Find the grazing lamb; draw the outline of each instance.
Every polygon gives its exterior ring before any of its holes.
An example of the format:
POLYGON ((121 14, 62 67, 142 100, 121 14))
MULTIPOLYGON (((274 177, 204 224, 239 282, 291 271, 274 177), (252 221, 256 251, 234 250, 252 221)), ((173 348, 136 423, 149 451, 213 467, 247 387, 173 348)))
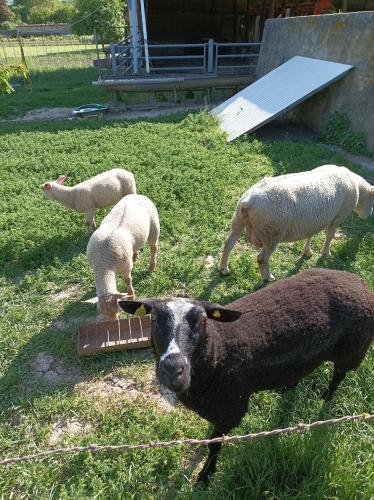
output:
POLYGON ((89 236, 93 233, 96 227, 94 219, 96 209, 114 205, 127 194, 136 193, 136 186, 135 179, 132 173, 126 170, 117 168, 97 175, 72 187, 62 186, 67 178, 66 175, 61 176, 55 181, 51 181, 47 182, 42 185, 43 192, 46 198, 58 201, 68 208, 81 212, 86 214, 86 220, 89 236))
POLYGON ((263 280, 273 279, 269 269, 269 259, 279 242, 291 242, 306 239, 303 252, 305 257, 312 256, 311 243, 312 236, 326 227, 326 238, 322 253, 326 257, 329 253, 330 244, 338 226, 353 210, 362 218, 367 218, 372 214, 374 199, 374 188, 361 177, 346 168, 333 165, 324 165, 310 171, 284 175, 277 177, 266 177, 243 194, 239 201, 233 217, 231 233, 225 243, 219 269, 223 275, 229 274, 228 262, 229 254, 245 226, 249 242, 262 249, 257 258, 259 269, 263 280))
POLYGON ((115 205, 89 240, 86 253, 88 261, 93 270, 96 285, 98 308, 100 313, 108 320, 114 320, 119 309, 117 300, 124 295, 117 293, 116 276, 122 272, 127 288, 128 294, 134 296, 131 274, 133 263, 138 258, 138 251, 149 241, 151 252, 150 270, 155 271, 160 227, 157 209, 151 200, 145 196, 132 194, 125 197, 115 205))
MULTIPOLYGON (((357 370, 374 336, 374 295, 360 278, 348 272, 324 269, 312 269, 280 281, 229 304, 227 309, 216 304, 175 297, 163 300, 119 301, 120 306, 127 312, 135 313, 138 308, 152 315, 152 340, 157 362, 156 369, 160 382, 176 393, 181 402, 214 425, 213 438, 226 434, 239 423, 247 410, 249 397, 255 392, 293 386, 325 361, 334 362, 334 373, 328 389, 322 397, 328 401, 349 370, 357 370)), ((199 476, 199 480, 206 481, 214 471, 221 443, 209 444, 209 456, 199 476)))

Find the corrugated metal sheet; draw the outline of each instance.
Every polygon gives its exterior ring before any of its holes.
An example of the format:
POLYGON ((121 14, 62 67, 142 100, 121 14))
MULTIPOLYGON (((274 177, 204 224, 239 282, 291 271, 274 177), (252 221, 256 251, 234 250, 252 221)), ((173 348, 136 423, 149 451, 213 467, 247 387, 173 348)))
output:
POLYGON ((296 56, 269 73, 215 108, 210 112, 219 119, 221 129, 227 132, 229 142, 246 132, 250 132, 255 130, 276 117, 337 80, 354 66, 317 59, 296 56))

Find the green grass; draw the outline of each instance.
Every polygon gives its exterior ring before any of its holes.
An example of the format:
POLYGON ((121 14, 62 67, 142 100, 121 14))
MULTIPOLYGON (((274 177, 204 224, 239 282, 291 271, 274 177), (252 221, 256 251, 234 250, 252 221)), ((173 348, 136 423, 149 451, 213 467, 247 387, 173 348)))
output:
POLYGON ((98 76, 97 72, 93 67, 85 67, 46 67, 42 69, 31 71, 32 87, 31 93, 24 85, 16 87, 16 92, 10 95, 0 95, 0 118, 10 118, 24 115, 31 110, 41 108, 64 107, 74 107, 92 102, 105 103, 111 98, 107 93, 103 93, 95 86, 91 82, 97 80, 98 76))
MULTIPOLYGON (((313 143, 264 142, 242 138, 228 145, 210 118, 200 114, 154 122, 140 121, 131 123, 63 122, 0 125, 0 284, 0 457, 27 454, 51 447, 49 443, 53 423, 62 418, 76 418, 90 426, 83 435, 63 436, 54 446, 69 445, 134 443, 188 437, 205 438, 210 426, 196 415, 179 406, 169 413, 148 396, 154 360, 135 353, 119 353, 79 359, 76 354, 77 317, 95 317, 95 309, 79 302, 95 293, 93 277, 85 257, 86 240, 83 216, 43 199, 39 184, 66 172, 72 184, 117 165, 134 171, 139 191, 155 201, 162 221, 158 270, 153 274, 148 273, 149 249, 145 248, 133 271, 133 284, 139 297, 164 296, 184 290, 197 298, 226 303, 261 286, 254 250, 242 239, 232 252, 230 277, 220 277, 216 267, 238 196, 261 177, 309 169, 324 163, 347 164, 344 158, 313 143), (76 366, 88 381, 49 386, 35 376, 32 360, 43 351, 56 357, 67 367, 76 366), (106 375, 112 373, 133 380, 139 397, 133 398, 130 390, 123 393, 99 394, 106 375), (205 264, 205 257, 214 256, 215 266, 209 269, 205 264), (66 320, 66 328, 58 329, 55 320, 66 320), (72 295, 57 295, 68 289, 72 295)), ((175 448, 127 453, 64 456, 9 467, 0 471, 0 492, 4 498, 123 499, 163 498, 324 499, 368 499, 374 492, 373 425, 361 422, 294 435, 224 446, 216 475, 207 493, 192 488, 206 449, 175 448)), ((358 371, 347 377, 330 405, 324 406, 318 397, 331 376, 331 368, 325 365, 304 380, 297 389, 282 395, 273 391, 256 394, 251 400, 248 413, 235 433, 253 432, 327 417, 374 411, 374 358, 372 349, 358 371)), ((357 272, 374 288, 374 245, 373 220, 363 221, 353 214, 342 225, 343 238, 332 242, 332 257, 321 261, 322 233, 313 238, 314 257, 306 262, 300 259, 303 243, 281 244, 271 260, 271 270, 278 280, 309 267, 323 266, 357 272)), ((99 220, 108 211, 100 211, 99 220)))

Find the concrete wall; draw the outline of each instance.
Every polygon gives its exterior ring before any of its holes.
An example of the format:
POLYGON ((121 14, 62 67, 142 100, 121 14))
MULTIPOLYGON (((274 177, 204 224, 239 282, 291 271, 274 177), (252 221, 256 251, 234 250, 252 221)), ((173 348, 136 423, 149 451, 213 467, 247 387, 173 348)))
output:
POLYGON ((297 121, 304 123, 319 132, 327 123, 333 112, 338 111, 347 113, 354 130, 363 132, 366 136, 369 149, 374 152, 374 11, 353 13, 273 19, 266 21, 256 74, 259 78, 296 55, 329 60, 353 65, 354 69, 340 80, 329 87, 313 96, 295 109, 294 116, 297 121))

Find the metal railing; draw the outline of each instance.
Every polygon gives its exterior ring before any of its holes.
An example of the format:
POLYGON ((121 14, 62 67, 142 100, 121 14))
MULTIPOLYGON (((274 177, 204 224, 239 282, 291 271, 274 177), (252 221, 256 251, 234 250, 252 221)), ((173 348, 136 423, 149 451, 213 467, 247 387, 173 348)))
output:
POLYGON ((215 65, 216 71, 227 69, 237 69, 241 68, 243 69, 251 67, 255 67, 259 55, 260 43, 215 43, 215 65), (234 64, 235 60, 238 62, 234 64))
MULTIPOLYGON (((150 72, 161 71, 193 71, 206 72, 206 44, 148 44, 150 68, 150 72), (170 65, 169 64, 174 61, 174 64, 170 65)), ((139 47, 143 54, 144 45, 140 45, 139 47)), ((139 58, 143 61, 145 60, 145 56, 143 55, 139 58)))
MULTIPOLYGON (((195 44, 148 44, 149 60, 149 73, 177 72, 215 73, 221 71, 238 69, 243 70, 256 66, 257 60, 261 43, 216 43, 211 39, 207 43, 195 44)), ((140 68, 140 72, 144 72, 146 58, 145 54, 144 45, 134 46, 126 40, 110 45, 111 63, 112 71, 114 76, 132 74, 135 66, 140 68)))

